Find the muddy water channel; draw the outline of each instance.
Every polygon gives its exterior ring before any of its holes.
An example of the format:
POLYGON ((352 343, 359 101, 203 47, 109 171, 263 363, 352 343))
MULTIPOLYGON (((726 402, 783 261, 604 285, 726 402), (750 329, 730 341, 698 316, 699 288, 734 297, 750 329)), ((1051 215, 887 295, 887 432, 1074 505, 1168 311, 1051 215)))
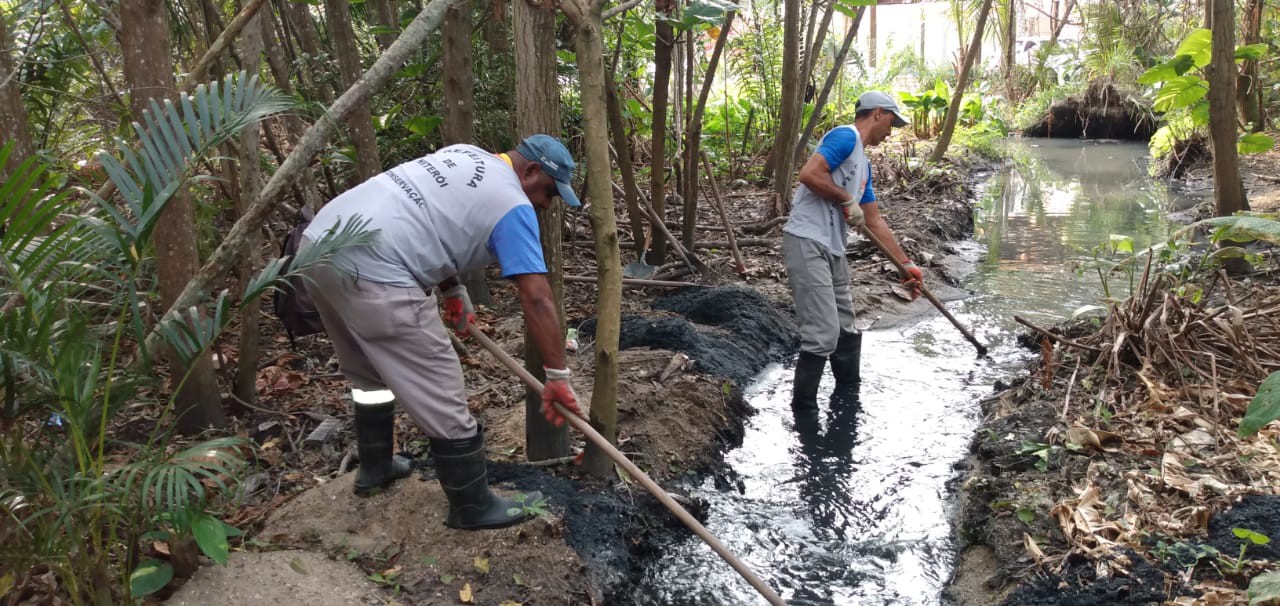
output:
MULTIPOLYGON (((1017 346, 1015 315, 1049 326, 1103 296, 1103 283, 1092 270, 1076 271, 1079 264, 1093 260, 1093 248, 1118 236, 1132 237, 1136 249, 1165 239, 1168 209, 1185 207, 1189 201, 1147 177, 1146 147, 1137 144, 1042 140, 1011 140, 1012 159, 983 184, 973 242, 956 243, 949 267, 967 292, 947 305, 991 349, 990 358, 978 360, 971 345, 921 298, 917 317, 892 326, 880 321, 864 334, 860 407, 828 407, 831 377, 822 386, 823 428, 819 436, 797 434, 789 405, 792 368, 777 364, 763 371, 745 393, 757 413, 749 419, 743 445, 725 454, 729 471, 694 485, 691 492, 711 503, 706 526, 794 605, 939 604, 955 557, 952 528, 957 470, 980 423, 979 400, 991 393, 996 382, 1017 376, 1030 353, 1017 346)), ((766 603, 695 537, 681 534, 664 546, 628 599, 634 605, 730 605, 766 603)), ((1127 281, 1113 276, 1108 284, 1113 295, 1127 293, 1127 281)))

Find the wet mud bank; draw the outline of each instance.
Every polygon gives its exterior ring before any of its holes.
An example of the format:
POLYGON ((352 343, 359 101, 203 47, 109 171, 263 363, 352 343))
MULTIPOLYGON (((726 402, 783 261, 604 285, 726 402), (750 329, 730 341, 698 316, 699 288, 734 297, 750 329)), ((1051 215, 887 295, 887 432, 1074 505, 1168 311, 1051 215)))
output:
POLYGON ((1019 341, 1038 357, 1027 364, 1025 372, 982 403, 984 417, 956 487, 960 497, 955 525, 960 557, 943 597, 957 605, 1216 604, 1246 604, 1245 591, 1254 575, 1280 567, 1275 538, 1280 536, 1280 471, 1276 469, 1275 423, 1248 439, 1238 439, 1235 429, 1262 375, 1280 368, 1280 361, 1265 352, 1275 344, 1274 320, 1247 320, 1251 302, 1280 301, 1274 254, 1260 271, 1216 291, 1208 284, 1202 311, 1181 307, 1173 295, 1135 298, 1112 307, 1108 318, 1082 320, 1051 328, 1059 347, 1048 346, 1041 335, 1026 335, 1019 341), (1229 357, 1258 365, 1262 373, 1224 367, 1220 377, 1201 377, 1195 361, 1220 356, 1217 333, 1195 327, 1201 318, 1229 311, 1238 304, 1247 311, 1242 327, 1259 340, 1229 357), (1164 358, 1161 349, 1176 338, 1191 357, 1164 358), (1184 325, 1186 332, 1172 336, 1157 330, 1163 324, 1184 325), (1258 542, 1245 532, 1268 537, 1258 542))

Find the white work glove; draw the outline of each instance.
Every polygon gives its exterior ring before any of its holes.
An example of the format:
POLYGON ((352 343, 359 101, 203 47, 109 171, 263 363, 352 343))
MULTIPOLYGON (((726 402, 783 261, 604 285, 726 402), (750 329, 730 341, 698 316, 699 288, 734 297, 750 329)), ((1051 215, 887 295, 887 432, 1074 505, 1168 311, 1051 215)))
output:
POLYGON ((458 284, 441 294, 445 298, 444 305, 445 311, 444 318, 447 325, 454 330, 459 337, 466 337, 469 333, 469 327, 475 321, 474 308, 464 285, 458 284))
POLYGON ((856 228, 861 228, 865 223, 865 216, 856 197, 852 197, 841 203, 842 211, 846 224, 856 228))

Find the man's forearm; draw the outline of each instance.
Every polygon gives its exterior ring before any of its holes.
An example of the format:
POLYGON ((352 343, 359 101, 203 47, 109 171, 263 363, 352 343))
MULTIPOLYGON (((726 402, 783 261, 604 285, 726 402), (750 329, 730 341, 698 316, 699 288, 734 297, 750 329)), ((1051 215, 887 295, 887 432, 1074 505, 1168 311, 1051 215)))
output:
POLYGON ((902 263, 909 261, 909 258, 901 248, 897 242, 892 232, 885 221, 881 219, 874 221, 868 221, 866 226, 873 234, 884 246, 887 253, 897 260, 902 263))
POLYGON ((556 306, 550 297, 530 297, 522 301, 527 334, 541 355, 544 367, 560 369, 566 368, 564 357, 564 344, 560 337, 560 329, 556 306))

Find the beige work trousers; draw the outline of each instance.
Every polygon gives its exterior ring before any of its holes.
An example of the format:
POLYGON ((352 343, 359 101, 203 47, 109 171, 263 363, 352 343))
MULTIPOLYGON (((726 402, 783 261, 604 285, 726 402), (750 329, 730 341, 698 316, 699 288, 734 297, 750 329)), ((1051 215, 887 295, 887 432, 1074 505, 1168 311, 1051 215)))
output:
POLYGON ((846 258, 842 255, 835 255, 818 241, 784 232, 783 239, 784 262, 792 292, 801 339, 800 351, 826 357, 835 351, 841 332, 856 333, 855 313, 846 258))
POLYGON ((313 299, 335 351, 343 374, 355 388, 368 391, 388 389, 429 438, 452 439, 473 437, 478 430, 477 423, 468 410, 461 365, 438 312, 436 297, 420 288, 406 288, 361 280, 327 265, 306 270, 308 292, 313 299))

